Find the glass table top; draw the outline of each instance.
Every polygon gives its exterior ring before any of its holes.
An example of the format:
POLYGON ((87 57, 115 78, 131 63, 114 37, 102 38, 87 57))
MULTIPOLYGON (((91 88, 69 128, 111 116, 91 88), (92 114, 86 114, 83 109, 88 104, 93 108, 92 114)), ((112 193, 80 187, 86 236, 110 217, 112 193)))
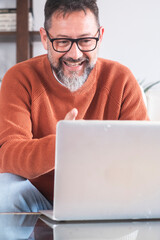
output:
POLYGON ((160 220, 140 221, 104 221, 82 222, 55 222, 50 220, 43 216, 36 214, 0 214, 0 239, 7 240, 17 240, 21 239, 38 240, 77 240, 127 240, 160 240, 160 220))

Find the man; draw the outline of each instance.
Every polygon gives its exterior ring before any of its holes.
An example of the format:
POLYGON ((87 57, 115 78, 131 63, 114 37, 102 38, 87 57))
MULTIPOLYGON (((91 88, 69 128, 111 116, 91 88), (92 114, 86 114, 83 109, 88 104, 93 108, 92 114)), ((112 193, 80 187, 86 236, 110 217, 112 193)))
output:
POLYGON ((0 203, 0 211, 38 211, 41 209, 52 209, 54 164, 55 146, 56 125, 59 120, 66 119, 135 120, 144 120, 148 119, 146 110, 138 84, 130 71, 125 67, 115 62, 102 59, 97 59, 98 50, 102 41, 104 30, 100 25, 96 0, 47 0, 45 7, 45 27, 40 29, 42 43, 48 54, 34 58, 16 65, 7 72, 2 82, 0 98, 0 117, 1 121, 0 128, 0 169, 2 174, 0 174, 0 186, 1 190, 0 203))

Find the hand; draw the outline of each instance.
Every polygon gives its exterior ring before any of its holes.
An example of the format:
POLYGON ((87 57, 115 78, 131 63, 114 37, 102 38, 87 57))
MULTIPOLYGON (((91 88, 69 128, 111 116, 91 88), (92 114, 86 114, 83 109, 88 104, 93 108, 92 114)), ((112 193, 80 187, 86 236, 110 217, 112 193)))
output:
POLYGON ((75 108, 74 108, 69 112, 67 113, 64 119, 65 120, 75 120, 78 114, 78 110, 75 108))

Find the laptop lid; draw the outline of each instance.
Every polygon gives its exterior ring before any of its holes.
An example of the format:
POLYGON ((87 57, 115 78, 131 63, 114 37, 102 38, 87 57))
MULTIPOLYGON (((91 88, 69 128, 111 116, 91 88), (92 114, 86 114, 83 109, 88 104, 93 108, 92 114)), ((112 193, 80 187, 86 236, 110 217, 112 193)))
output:
POLYGON ((160 217, 160 137, 160 123, 140 121, 108 121, 80 120, 78 121, 60 121, 57 126, 56 145, 55 174, 54 203, 54 219, 61 220, 123 219, 156 218, 160 217))

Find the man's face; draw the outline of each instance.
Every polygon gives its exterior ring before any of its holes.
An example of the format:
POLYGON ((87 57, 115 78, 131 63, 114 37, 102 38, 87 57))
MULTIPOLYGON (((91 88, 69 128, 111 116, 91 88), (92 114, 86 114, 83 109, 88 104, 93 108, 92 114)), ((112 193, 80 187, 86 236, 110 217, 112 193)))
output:
MULTIPOLYGON (((103 34, 103 30, 100 30, 100 40, 96 49, 90 52, 84 52, 80 51, 75 43, 73 43, 72 47, 69 51, 65 53, 61 53, 57 52, 53 49, 52 44, 47 37, 46 40, 46 48, 48 52, 48 56, 51 66, 55 72, 59 80, 63 83, 72 91, 76 90, 83 85, 83 84, 87 79, 89 74, 93 68, 96 62, 97 58, 97 53, 100 42, 103 34)), ((87 9, 87 15, 82 11, 78 11, 67 14, 64 17, 63 14, 54 13, 52 17, 52 23, 51 27, 48 31, 51 38, 72 38, 72 39, 88 37, 98 37, 98 28, 95 17, 91 11, 87 9)))

